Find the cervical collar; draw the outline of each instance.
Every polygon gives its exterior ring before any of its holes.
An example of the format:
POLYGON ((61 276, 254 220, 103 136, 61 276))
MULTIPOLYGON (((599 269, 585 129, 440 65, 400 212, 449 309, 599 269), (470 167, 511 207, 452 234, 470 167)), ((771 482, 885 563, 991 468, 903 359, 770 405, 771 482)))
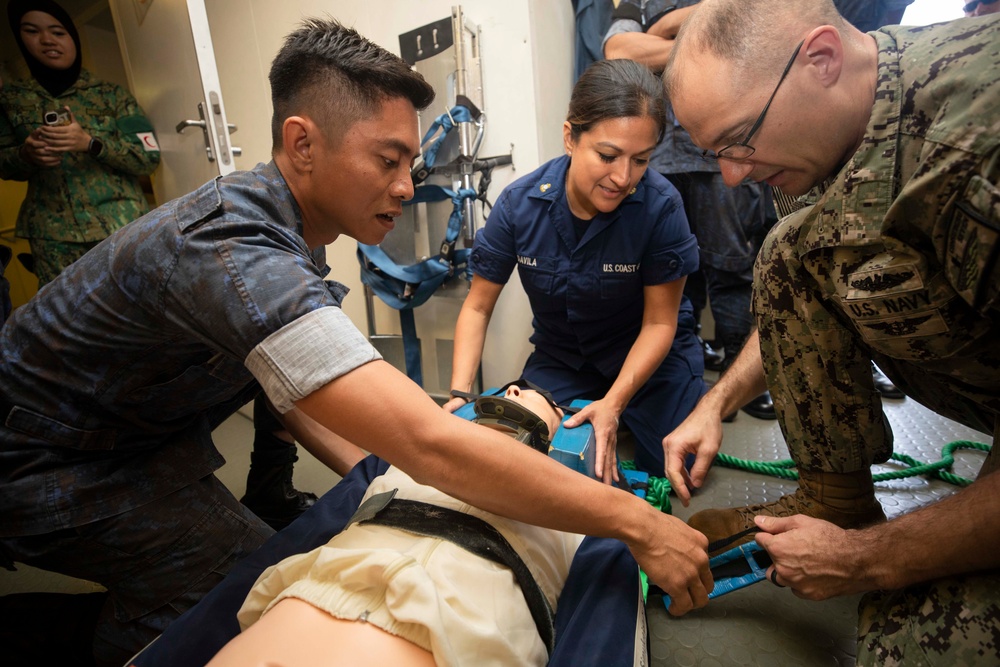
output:
POLYGON ((550 436, 546 422, 519 403, 501 396, 481 396, 475 400, 474 408, 477 423, 488 425, 499 425, 515 431, 514 439, 529 445, 534 449, 548 455, 550 436))

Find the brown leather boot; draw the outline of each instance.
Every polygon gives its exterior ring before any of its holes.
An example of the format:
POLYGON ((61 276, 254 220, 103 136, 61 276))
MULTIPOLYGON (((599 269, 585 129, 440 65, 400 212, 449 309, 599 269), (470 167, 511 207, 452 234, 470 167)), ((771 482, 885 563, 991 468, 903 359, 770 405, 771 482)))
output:
POLYGON ((874 495, 874 488, 870 469, 851 473, 832 473, 799 469, 799 487, 795 493, 783 496, 778 501, 737 508, 703 510, 691 516, 688 521, 689 525, 707 536, 709 540, 708 555, 713 556, 752 540, 758 530, 754 522, 754 516, 761 515, 782 517, 802 514, 828 521, 842 528, 859 528, 885 520, 885 515, 874 495))

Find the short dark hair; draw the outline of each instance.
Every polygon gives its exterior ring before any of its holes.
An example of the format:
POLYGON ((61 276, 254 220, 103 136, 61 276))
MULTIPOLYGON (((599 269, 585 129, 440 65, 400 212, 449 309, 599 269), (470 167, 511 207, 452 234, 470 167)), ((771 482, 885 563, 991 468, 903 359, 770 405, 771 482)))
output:
POLYGON ((782 68, 793 45, 815 27, 828 24, 842 30, 851 26, 839 13, 833 0, 706 0, 702 0, 695 11, 682 25, 677 35, 663 74, 663 84, 669 100, 678 87, 676 61, 689 53, 710 53, 731 65, 731 80, 724 84, 746 87, 746 82, 770 82, 782 68))
POLYGON ((273 151, 282 147, 282 127, 287 117, 306 113, 321 125, 327 136, 338 137, 361 118, 375 113, 386 99, 407 98, 418 111, 426 108, 434 100, 435 90, 402 59, 332 19, 311 18, 304 21, 302 26, 289 35, 272 63, 269 75, 273 107, 272 128, 273 151))
POLYGON ((580 134, 587 131, 594 125, 604 120, 626 117, 653 117, 658 125, 658 143, 664 134, 666 121, 663 91, 658 78, 644 65, 628 59, 609 59, 595 62, 586 69, 573 88, 567 118, 571 126, 571 134, 574 140, 579 139, 580 134))

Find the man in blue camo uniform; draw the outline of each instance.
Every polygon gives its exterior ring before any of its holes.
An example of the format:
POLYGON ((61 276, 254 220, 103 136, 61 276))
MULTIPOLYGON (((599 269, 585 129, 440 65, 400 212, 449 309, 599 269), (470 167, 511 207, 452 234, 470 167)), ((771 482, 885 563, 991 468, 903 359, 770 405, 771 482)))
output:
POLYGON ((872 359, 908 395, 941 414, 996 438, 1000 433, 1000 193, 1000 18, 965 19, 925 28, 888 27, 866 34, 847 24, 828 0, 705 0, 681 32, 665 80, 678 118, 698 145, 716 154, 728 184, 747 178, 766 181, 798 196, 817 186, 816 204, 784 219, 770 232, 755 266, 754 310, 759 330, 734 364, 734 372, 703 399, 687 422, 668 437, 668 471, 687 501, 686 481, 699 485, 721 443, 719 420, 732 406, 764 385, 772 392, 783 433, 800 474, 799 490, 774 502, 744 508, 698 511, 688 522, 709 536, 711 551, 755 537, 772 555, 771 581, 811 600, 874 590, 862 600, 858 653, 859 664, 982 664, 996 659, 1000 627, 1000 459, 990 454, 974 484, 939 502, 888 522, 874 495, 870 466, 890 457, 893 436, 869 371, 872 359), (680 472, 686 454, 698 456, 688 481, 680 472))
POLYGON ((51 281, 65 268, 113 232, 149 210, 139 177, 151 175, 159 163, 160 153, 152 128, 133 96, 116 84, 98 80, 81 67, 80 40, 71 18, 60 6, 49 0, 12 0, 7 7, 12 31, 32 75, 29 79, 7 82, 0 92, 0 178, 28 182, 28 189, 17 219, 15 235, 28 240, 40 287, 51 281), (69 112, 55 126, 45 123, 45 113, 69 112))

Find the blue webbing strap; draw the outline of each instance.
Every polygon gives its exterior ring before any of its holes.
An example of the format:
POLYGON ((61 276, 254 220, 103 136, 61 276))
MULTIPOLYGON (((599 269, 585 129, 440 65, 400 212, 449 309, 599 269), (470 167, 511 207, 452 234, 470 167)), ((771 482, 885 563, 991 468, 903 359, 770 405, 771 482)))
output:
MULTIPOLYGON (((766 570, 772 563, 770 556, 764 549, 752 540, 709 559, 709 564, 715 584, 713 591, 708 596, 709 600, 759 582, 766 578, 766 570)), ((672 601, 669 595, 663 595, 663 605, 668 609, 672 601)))
POLYGON ((421 352, 416 333, 414 313, 412 309, 403 309, 399 311, 400 315, 401 330, 404 346, 405 367, 407 376, 420 386, 423 387, 421 352))
POLYGON ((454 276, 456 268, 463 267, 468 275, 469 249, 454 250, 461 229, 463 204, 465 199, 477 197, 473 189, 460 189, 456 192, 438 185, 426 184, 415 189, 413 198, 403 205, 451 200, 453 205, 445 237, 441 244, 438 254, 414 265, 399 266, 377 245, 358 244, 358 258, 361 265, 361 281, 370 287, 380 299, 395 309, 399 309, 407 376, 423 387, 420 348, 417 339, 413 309, 421 305, 442 285, 454 276))
MULTIPOLYGON (((464 265, 467 279, 472 279, 467 263, 469 249, 463 249, 456 252, 454 247, 461 229, 463 200, 476 197, 475 191, 466 188, 455 192, 441 186, 428 184, 415 188, 414 197, 404 205, 441 201, 451 198, 454 205, 448 224, 445 238, 440 247, 439 254, 415 265, 399 266, 378 247, 359 243, 358 257, 362 267, 362 282, 370 287, 386 303, 399 311, 407 376, 423 387, 421 355, 412 309, 422 304, 443 284, 453 277, 455 268, 464 265)), ((423 149, 440 130, 440 135, 423 151, 424 165, 428 169, 433 167, 438 152, 448 134, 458 122, 472 122, 472 114, 467 107, 459 105, 434 120, 421 142, 423 149)))
POLYGON ((463 122, 469 122, 473 120, 471 112, 467 107, 459 105, 452 108, 449 113, 442 114, 435 119, 421 141, 421 147, 425 146, 440 129, 442 133, 429 148, 422 150, 424 165, 428 169, 433 167, 436 160, 436 155, 449 132, 454 128, 456 123, 463 122))

